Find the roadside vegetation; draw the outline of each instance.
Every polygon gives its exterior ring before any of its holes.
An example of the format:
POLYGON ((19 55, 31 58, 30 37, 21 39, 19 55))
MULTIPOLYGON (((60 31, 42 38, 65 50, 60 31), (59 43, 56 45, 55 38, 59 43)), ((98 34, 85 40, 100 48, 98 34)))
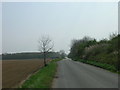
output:
POLYGON ((51 88, 52 84, 52 82, 54 78, 56 71, 57 67, 57 63, 56 62, 62 59, 55 59, 53 60, 45 67, 41 68, 38 72, 33 75, 27 80, 25 81, 21 87, 22 88, 51 88))
POLYGON ((109 39, 103 39, 99 41, 96 40, 96 39, 88 37, 84 37, 83 39, 77 40, 73 40, 71 45, 71 49, 69 54, 68 57, 73 59, 74 60, 79 61, 93 65, 109 70, 115 72, 120 72, 120 65, 119 61, 120 62, 118 58, 119 58, 119 51, 120 53, 119 46, 120 42, 118 40, 120 39, 120 35, 115 34, 111 34, 113 35, 110 35, 109 39))

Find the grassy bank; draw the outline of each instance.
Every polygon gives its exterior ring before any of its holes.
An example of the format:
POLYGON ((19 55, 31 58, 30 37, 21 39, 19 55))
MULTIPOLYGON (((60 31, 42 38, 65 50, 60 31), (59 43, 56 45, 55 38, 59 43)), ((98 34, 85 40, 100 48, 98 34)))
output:
POLYGON ((44 67, 35 74, 33 75, 27 80, 25 82, 21 87, 22 88, 51 88, 52 83, 57 67, 57 63, 55 63, 61 59, 57 59, 52 61, 47 65, 49 66, 44 67))
POLYGON ((120 73, 120 72, 117 72, 117 68, 116 70, 115 66, 108 64, 103 63, 90 60, 81 60, 83 59, 79 60, 81 62, 92 65, 102 68, 108 70, 112 72, 120 73))

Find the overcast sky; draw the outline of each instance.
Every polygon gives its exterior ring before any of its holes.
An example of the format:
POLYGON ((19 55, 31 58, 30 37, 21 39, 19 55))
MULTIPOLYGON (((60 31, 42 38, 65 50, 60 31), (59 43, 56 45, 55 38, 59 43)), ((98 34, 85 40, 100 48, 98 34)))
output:
POLYGON ((89 36, 98 40, 105 38, 108 38, 111 33, 113 32, 117 32, 118 30, 118 6, 116 1, 116 3, 108 2, 97 2, 99 3, 91 2, 70 2, 72 3, 66 2, 59 2, 55 3, 51 2, 41 2, 37 3, 33 2, 17 2, 19 3, 11 2, 12 3, 5 2, 7 3, 2 3, 2 14, 2 45, 3 45, 2 49, 2 53, 11 52, 27 52, 32 51, 30 52, 38 51, 38 40, 41 35, 49 35, 49 36, 54 42, 54 51, 64 50, 68 53, 70 48, 70 44, 72 39, 80 39, 84 37, 85 36, 89 36))

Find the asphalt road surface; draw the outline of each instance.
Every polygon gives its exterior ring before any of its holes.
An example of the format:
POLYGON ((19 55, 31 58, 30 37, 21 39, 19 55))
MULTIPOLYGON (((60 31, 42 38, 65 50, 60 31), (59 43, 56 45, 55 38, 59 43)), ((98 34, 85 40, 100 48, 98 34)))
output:
POLYGON ((57 70, 56 78, 54 80, 53 84, 53 88, 118 88, 118 75, 114 73, 108 71, 91 65, 85 64, 79 62, 73 61, 69 59, 65 59, 63 60, 58 62, 58 72, 57 70))

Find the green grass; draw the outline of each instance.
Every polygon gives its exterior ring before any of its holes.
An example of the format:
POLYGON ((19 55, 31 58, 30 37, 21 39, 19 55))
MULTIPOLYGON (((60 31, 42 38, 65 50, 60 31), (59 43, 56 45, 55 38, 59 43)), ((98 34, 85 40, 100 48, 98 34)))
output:
POLYGON ((45 67, 44 67, 35 74, 30 77, 29 79, 24 82, 26 83, 22 83, 24 84, 20 87, 22 88, 51 88, 53 79, 56 72, 57 67, 57 63, 55 63, 61 59, 56 59, 52 61, 45 67))
MULTIPOLYGON (((82 60, 82 59, 78 61, 85 63, 99 67, 110 71, 113 72, 117 72, 117 68, 116 70, 115 66, 108 64, 103 63, 90 60, 82 60)), ((119 72, 118 71, 118 73, 119 73, 119 72)))

